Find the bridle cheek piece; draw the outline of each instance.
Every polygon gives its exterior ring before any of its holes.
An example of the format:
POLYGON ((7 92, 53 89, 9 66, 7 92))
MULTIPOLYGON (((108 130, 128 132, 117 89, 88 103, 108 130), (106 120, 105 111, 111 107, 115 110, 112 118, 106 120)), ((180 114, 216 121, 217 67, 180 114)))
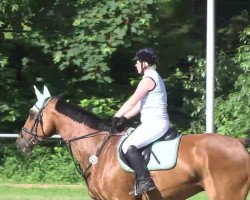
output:
POLYGON ((43 112, 46 107, 47 106, 49 101, 51 98, 50 96, 48 99, 47 97, 44 101, 41 109, 38 109, 38 113, 36 118, 33 124, 31 129, 30 129, 23 127, 22 128, 20 132, 19 131, 19 136, 26 141, 27 145, 27 147, 31 145, 33 146, 38 143, 42 141, 43 139, 39 137, 37 133, 38 125, 41 124, 43 135, 45 135, 43 128, 43 122, 42 118, 43 116, 43 112), (28 133, 28 134, 32 136, 30 140, 28 140, 23 136, 22 132, 28 133))

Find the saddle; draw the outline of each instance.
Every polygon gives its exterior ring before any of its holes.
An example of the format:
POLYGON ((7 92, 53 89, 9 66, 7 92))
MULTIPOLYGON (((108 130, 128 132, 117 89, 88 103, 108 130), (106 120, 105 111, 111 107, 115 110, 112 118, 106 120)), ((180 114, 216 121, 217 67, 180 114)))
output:
MULTIPOLYGON (((179 137, 180 137, 181 134, 174 128, 169 128, 169 129, 162 137, 150 144, 146 146, 139 150, 139 152, 140 150, 145 161, 145 162, 147 166, 150 160, 150 157, 153 156, 160 165, 159 161, 160 162, 157 157, 152 150, 152 147, 154 143, 162 141, 167 141, 174 140, 179 137)), ((127 160, 123 152, 121 147, 126 139, 124 139, 121 143, 119 147, 119 154, 120 158, 124 164, 128 165, 130 168, 130 165, 127 160)))

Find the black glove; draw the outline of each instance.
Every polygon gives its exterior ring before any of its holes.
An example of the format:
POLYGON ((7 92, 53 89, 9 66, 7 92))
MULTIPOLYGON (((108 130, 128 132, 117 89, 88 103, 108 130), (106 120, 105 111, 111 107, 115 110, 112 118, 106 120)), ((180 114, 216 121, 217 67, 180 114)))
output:
POLYGON ((117 127, 120 120, 120 118, 118 117, 113 117, 112 122, 112 123, 111 127, 112 125, 111 129, 111 133, 114 134, 118 132, 117 127))
POLYGON ((116 128, 117 127, 119 122, 121 118, 119 117, 114 117, 112 120, 112 129, 116 128))
POLYGON ((118 126, 121 126, 126 127, 127 125, 128 119, 126 117, 122 116, 119 121, 118 124, 118 126))
POLYGON ((112 120, 112 131, 110 132, 115 133, 118 132, 116 131, 122 132, 127 124, 128 119, 126 117, 122 116, 123 117, 114 117, 112 120))

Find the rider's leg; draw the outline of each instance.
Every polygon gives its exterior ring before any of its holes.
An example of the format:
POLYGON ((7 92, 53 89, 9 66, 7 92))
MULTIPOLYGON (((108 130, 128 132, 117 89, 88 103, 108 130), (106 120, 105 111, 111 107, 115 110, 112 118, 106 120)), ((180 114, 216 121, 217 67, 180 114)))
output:
POLYGON ((140 124, 124 142, 122 146, 122 149, 125 154, 129 146, 133 145, 138 149, 140 149, 155 141, 164 135, 169 128, 169 124, 168 124, 165 122, 153 122, 149 123, 144 123, 140 124))
POLYGON ((142 158, 141 152, 137 150, 141 148, 142 148, 163 136, 166 131, 168 130, 169 126, 169 124, 164 122, 155 122, 153 126, 152 127, 152 123, 143 123, 135 129, 133 133, 125 140, 122 146, 122 149, 126 157, 134 171, 135 171, 137 179, 139 183, 139 187, 137 189, 137 193, 142 193, 147 191, 148 190, 155 188, 154 182, 151 178, 143 157, 142 158))
MULTIPOLYGON (((156 188, 156 187, 152 179, 145 163, 144 159, 141 154, 141 153, 135 146, 131 145, 128 149, 125 155, 130 165, 135 172, 138 184, 138 189, 137 187, 136 193, 139 195, 143 193, 156 188)), ((135 191, 133 191, 130 193, 135 195, 135 191)))

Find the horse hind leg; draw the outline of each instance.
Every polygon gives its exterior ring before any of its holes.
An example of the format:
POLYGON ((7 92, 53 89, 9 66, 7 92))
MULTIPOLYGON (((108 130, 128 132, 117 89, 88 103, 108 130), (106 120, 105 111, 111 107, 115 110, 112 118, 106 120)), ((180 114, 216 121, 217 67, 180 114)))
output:
POLYGON ((219 197, 217 199, 217 197, 214 199, 219 200, 246 200, 247 198, 248 192, 247 190, 243 188, 244 189, 232 190, 228 191, 224 193, 216 195, 219 197))
POLYGON ((240 183, 232 179, 228 181, 218 182, 220 183, 215 184, 213 179, 211 178, 207 178, 207 179, 205 182, 205 190, 209 200, 246 200, 250 187, 249 179, 246 180, 242 179, 242 181, 240 183))

